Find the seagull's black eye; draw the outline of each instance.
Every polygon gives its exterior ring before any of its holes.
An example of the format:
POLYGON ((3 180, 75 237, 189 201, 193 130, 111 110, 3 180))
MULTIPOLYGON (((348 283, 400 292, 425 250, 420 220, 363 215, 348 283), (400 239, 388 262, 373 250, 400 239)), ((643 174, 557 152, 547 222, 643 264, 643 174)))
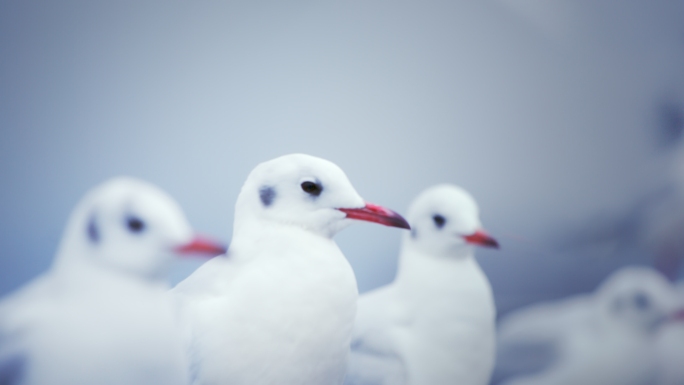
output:
POLYGON ((433 218, 432 218, 436 226, 440 229, 445 225, 446 221, 446 220, 442 215, 436 214, 438 215, 434 215, 433 218))
POLYGON ((126 225, 128 229, 128 230, 134 233, 138 233, 144 230, 145 228, 145 224, 142 220, 138 218, 133 216, 129 216, 126 220, 126 225))
POLYGON ((323 189, 322 185, 319 183, 315 183, 310 181, 306 181, 301 183, 301 187, 303 191, 311 195, 315 196, 319 196, 321 193, 323 189))
POLYGON ((633 299, 632 297, 633 302, 637 309, 641 310, 645 310, 649 308, 650 306, 650 300, 647 295, 641 292, 637 292, 639 293, 634 294, 633 299))

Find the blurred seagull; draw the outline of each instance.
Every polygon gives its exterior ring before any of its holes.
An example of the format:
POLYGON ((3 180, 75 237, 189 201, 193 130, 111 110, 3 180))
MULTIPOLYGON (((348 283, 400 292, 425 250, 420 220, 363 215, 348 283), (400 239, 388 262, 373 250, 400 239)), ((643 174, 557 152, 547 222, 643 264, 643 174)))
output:
POLYGON ((169 295, 166 277, 172 254, 200 253, 216 255, 226 251, 223 246, 195 236, 179 206, 171 197, 150 184, 130 178, 116 178, 97 186, 84 197, 71 214, 52 268, 46 273, 0 303, 0 384, 165 384, 188 384, 189 377, 173 297, 169 295))
POLYGON ((224 384, 239 385, 282 384, 305 385, 341 384, 345 374, 350 336, 356 311, 358 293, 353 271, 332 237, 355 219, 408 229, 408 224, 401 216, 387 209, 366 202, 359 196, 343 171, 332 162, 302 154, 291 154, 259 164, 251 173, 242 188, 235 207, 234 234, 227 258, 217 258, 205 264, 174 289, 189 320, 189 348, 195 384, 224 384))
MULTIPOLYGON (((671 321, 677 322, 669 322, 661 328, 658 334, 656 343, 658 364, 658 385, 684 385, 684 311, 679 311, 671 316, 671 321)), ((684 309, 684 282, 680 282, 676 288, 677 293, 681 308, 684 309)))
POLYGON ((452 185, 437 185, 426 190, 417 197, 409 210, 408 217, 412 227, 411 233, 404 236, 397 276, 393 283, 361 296, 352 341, 352 351, 346 383, 351 385, 388 384, 438 385, 443 384, 481 385, 488 384, 495 358, 495 306, 490 284, 474 257, 474 246, 498 247, 498 243, 482 229, 476 202, 465 190, 452 185))
POLYGON ((662 327, 678 317, 678 302, 672 287, 667 280, 653 269, 642 267, 625 267, 609 276, 594 294, 578 296, 555 302, 533 305, 514 312, 500 321, 498 340, 497 367, 495 373, 495 382, 503 381, 506 385, 568 385, 573 384, 596 385, 651 385, 656 383, 658 374, 655 341, 655 336, 662 327))

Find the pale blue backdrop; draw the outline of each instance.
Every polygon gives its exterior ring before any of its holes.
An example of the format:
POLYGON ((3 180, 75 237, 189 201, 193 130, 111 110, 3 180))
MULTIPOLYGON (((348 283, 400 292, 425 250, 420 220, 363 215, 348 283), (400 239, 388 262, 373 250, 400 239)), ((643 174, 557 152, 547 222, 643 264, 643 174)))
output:
MULTIPOLYGON (((651 248, 638 246, 575 247, 576 234, 602 218, 620 217, 657 190, 674 182, 684 104, 684 1, 581 1, 487 0, 478 2, 429 1, 273 2, 262 1, 184 2, 1 1, 0 12, 0 295, 9 292, 48 268, 69 211, 88 188, 112 175, 128 174, 153 181, 177 198, 198 230, 230 240, 234 200, 246 175, 256 163, 290 152, 305 152, 338 162, 365 199, 404 212, 414 196, 427 186, 443 182, 457 183, 472 192, 480 204, 485 227, 501 241, 501 251, 479 250, 480 260, 492 282, 501 311, 529 302, 590 290, 609 272, 625 263, 652 263, 651 248)), ((362 292, 388 282, 394 276, 400 231, 361 223, 344 231, 336 238, 355 269, 362 292)), ((174 267, 174 283, 190 273, 198 262, 189 261, 174 267)))

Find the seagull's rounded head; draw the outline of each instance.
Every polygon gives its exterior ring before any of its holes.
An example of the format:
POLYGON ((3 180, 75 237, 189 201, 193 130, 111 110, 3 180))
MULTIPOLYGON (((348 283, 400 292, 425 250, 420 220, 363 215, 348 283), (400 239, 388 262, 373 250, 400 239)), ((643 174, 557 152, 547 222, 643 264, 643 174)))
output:
POLYGON ((289 154, 260 164, 251 172, 242 188, 236 204, 235 215, 235 227, 237 231, 246 223, 270 223, 289 226, 295 226, 330 238, 343 228, 350 224, 352 219, 374 222, 390 226, 408 228, 408 224, 402 217, 390 210, 365 202, 356 191, 342 169, 330 161, 304 154, 289 154))
POLYGON ((604 319, 614 322, 614 325, 620 325, 644 332, 651 332, 655 331, 674 314, 678 311, 679 304, 674 289, 664 276, 651 268, 631 266, 623 268, 609 276, 599 288, 597 292, 597 304, 604 319))
POLYGON ((163 278, 172 257, 177 254, 198 253, 216 255, 226 251, 222 245, 201 237, 196 237, 179 205, 165 192, 146 182, 128 177, 118 177, 105 182, 89 191, 73 212, 64 235, 57 259, 57 264, 79 263, 84 261, 90 261, 111 268, 150 278, 163 278))
POLYGON ((461 255, 463 250, 475 246, 499 248, 496 240, 485 232, 480 222, 478 207, 474 199, 468 192, 461 188, 450 184, 441 184, 426 189, 414 200, 409 209, 408 218, 412 228, 411 233, 405 236, 405 241, 424 251, 429 254, 438 256, 461 255))

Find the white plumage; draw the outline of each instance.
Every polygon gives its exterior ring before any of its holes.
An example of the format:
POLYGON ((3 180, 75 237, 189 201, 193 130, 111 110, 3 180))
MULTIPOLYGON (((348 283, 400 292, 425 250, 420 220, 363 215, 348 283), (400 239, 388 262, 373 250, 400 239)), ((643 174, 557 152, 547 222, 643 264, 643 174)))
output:
POLYGON ((284 384, 303 385, 340 384, 344 376, 351 330, 356 311, 357 289, 353 270, 331 237, 354 219, 368 220, 398 227, 408 227, 403 218, 388 210, 366 203, 356 192, 342 170, 331 162, 307 155, 295 154, 281 157, 258 165, 247 178, 236 203, 233 240, 226 258, 217 258, 205 264, 175 288, 174 292, 182 303, 188 322, 189 346, 194 382, 198 384, 228 384, 235 385, 284 384))
POLYGON ((346 383, 355 385, 384 384, 440 385, 445 384, 484 385, 488 383, 494 360, 495 307, 490 284, 474 258, 474 245, 498 247, 497 243, 481 229, 477 205, 469 194, 456 186, 439 185, 422 192, 411 205, 408 216, 413 231, 404 237, 397 276, 394 283, 361 296, 353 337, 349 372, 346 383))
POLYGON ((172 255, 177 252, 206 251, 220 253, 221 247, 196 239, 181 210, 172 198, 148 183, 129 178, 118 178, 109 181, 90 191, 72 213, 53 266, 49 271, 0 303, 0 383, 5 384, 165 384, 186 384, 189 378, 173 299, 167 292, 166 273, 172 255))
POLYGON ((684 385, 684 282, 680 282, 675 289, 678 297, 680 310, 672 315, 669 321, 658 332, 656 339, 656 344, 658 364, 658 385, 684 385))
POLYGON ((500 324, 498 341, 497 378, 509 385, 566 385, 574 384, 597 385, 651 385, 657 383, 660 372, 658 368, 655 341, 655 336, 670 320, 678 305, 672 287, 663 276, 651 269, 643 267, 626 267, 612 274, 593 294, 574 297, 556 302, 534 305, 514 312, 503 319, 500 324))

